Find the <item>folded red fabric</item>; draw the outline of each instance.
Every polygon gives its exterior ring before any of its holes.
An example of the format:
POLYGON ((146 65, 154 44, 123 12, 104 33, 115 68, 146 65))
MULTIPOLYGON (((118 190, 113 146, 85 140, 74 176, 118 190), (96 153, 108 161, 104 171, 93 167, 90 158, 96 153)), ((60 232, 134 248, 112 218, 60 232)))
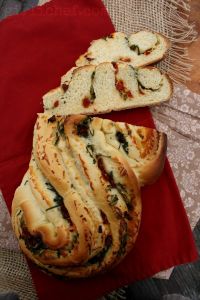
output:
MULTIPOLYGON (((1 38, 0 51, 0 63, 1 67, 0 80, 0 102, 1 114, 0 139, 1 143, 0 166, 0 185, 7 204, 10 211, 14 191, 19 184, 27 168, 31 152, 33 127, 38 113, 42 111, 42 95, 51 89, 59 85, 61 76, 72 66, 79 55, 85 52, 91 40, 110 34, 114 29, 105 8, 100 0, 54 0, 46 5, 7 19, 0 23, 0 34, 1 38)), ((94 299, 116 288, 153 275, 157 272, 172 266, 192 261, 197 258, 197 254, 189 224, 183 206, 171 169, 167 160, 162 176, 156 183, 142 189, 143 214, 140 232, 134 248, 121 264, 107 274, 89 279, 62 281, 43 273, 29 262, 32 277, 40 299, 78 299, 94 299)), ((105 117, 118 121, 125 121, 133 124, 153 127, 154 125, 149 110, 144 108, 109 114, 105 117)))

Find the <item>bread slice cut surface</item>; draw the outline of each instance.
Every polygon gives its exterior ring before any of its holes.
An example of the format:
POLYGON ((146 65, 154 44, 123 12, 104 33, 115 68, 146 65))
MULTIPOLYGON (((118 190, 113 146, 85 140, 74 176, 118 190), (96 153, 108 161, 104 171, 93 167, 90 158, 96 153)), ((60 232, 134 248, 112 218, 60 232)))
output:
POLYGON ((115 110, 120 110, 129 109, 137 107, 150 106, 169 100, 172 94, 172 85, 171 81, 167 75, 161 73, 159 69, 154 67, 133 68, 131 65, 122 62, 120 63, 102 63, 96 66, 90 65, 73 69, 73 73, 70 69, 70 76, 66 75, 62 78, 61 85, 60 87, 49 92, 43 97, 44 109, 51 115, 91 114, 97 114, 109 112, 115 110))
POLYGON ((97 40, 92 41, 90 46, 85 54, 81 55, 76 62, 76 66, 82 66, 91 64, 96 65, 103 62, 119 62, 121 61, 130 64, 134 67, 139 67, 149 65, 156 62, 162 60, 170 46, 170 41, 165 37, 158 33, 154 33, 149 31, 139 31, 141 32, 134 33, 129 36, 121 32, 115 32, 106 37, 103 37, 97 40))

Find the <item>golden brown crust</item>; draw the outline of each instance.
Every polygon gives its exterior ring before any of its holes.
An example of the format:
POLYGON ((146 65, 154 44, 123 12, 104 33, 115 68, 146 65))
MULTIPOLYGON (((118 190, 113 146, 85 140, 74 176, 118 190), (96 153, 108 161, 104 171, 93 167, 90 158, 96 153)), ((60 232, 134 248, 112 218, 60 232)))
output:
POLYGON ((126 123, 116 122, 116 123, 106 120, 104 120, 103 130, 105 134, 107 142, 119 150, 128 161, 135 173, 140 186, 148 185, 156 181, 159 177, 162 171, 164 166, 167 147, 167 136, 163 133, 158 132, 154 129, 131 125, 126 123), (125 147, 127 142, 127 150, 129 151, 124 151, 123 147, 116 141, 115 137, 118 131, 123 134, 125 139, 124 142, 125 147))
POLYGON ((103 141, 104 136, 101 130, 102 119, 94 119, 94 129, 92 125, 92 120, 86 121, 87 116, 73 116, 66 118, 54 117, 49 120, 45 114, 40 114, 35 126, 33 146, 33 153, 29 168, 20 186, 16 191, 13 201, 12 210, 12 217, 13 227, 18 238, 22 251, 34 262, 42 268, 49 272, 67 277, 84 277, 93 275, 100 272, 104 272, 119 262, 132 248, 138 233, 141 215, 140 189, 134 172, 119 151, 107 145, 101 146, 98 141, 103 141), (94 155, 89 151, 94 148, 94 155), (95 160, 95 166, 91 167, 95 160))
POLYGON ((143 167, 142 171, 140 174, 141 181, 141 185, 148 185, 154 183, 160 176, 163 170, 165 161, 167 146, 167 135, 163 133, 159 133, 158 138, 158 149, 154 158, 146 163, 143 167))
POLYGON ((151 182, 157 178, 163 167, 166 144, 166 137, 162 134, 153 129, 134 126, 123 123, 115 123, 109 120, 78 115, 63 117, 55 116, 50 118, 45 114, 39 114, 34 130, 33 153, 29 168, 15 194, 12 206, 12 224, 22 250, 34 263, 48 272, 67 277, 85 277, 104 272, 119 263, 132 248, 138 235, 141 217, 141 211, 140 186, 151 182))
POLYGON ((170 84, 171 93, 168 99, 168 101, 171 97, 174 91, 174 87, 172 79, 170 78, 168 74, 165 74, 165 76, 168 80, 168 81, 170 84))

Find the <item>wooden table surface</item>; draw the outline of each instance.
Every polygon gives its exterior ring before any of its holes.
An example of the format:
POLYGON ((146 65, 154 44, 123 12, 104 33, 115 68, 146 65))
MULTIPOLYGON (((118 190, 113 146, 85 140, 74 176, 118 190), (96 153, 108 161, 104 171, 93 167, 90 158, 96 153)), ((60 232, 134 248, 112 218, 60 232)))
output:
MULTIPOLYGON (((197 262, 176 267, 173 272, 169 280, 153 279, 148 279, 131 285, 126 288, 126 298, 120 298, 117 297, 111 298, 107 295, 106 299, 111 299, 118 300, 116 299, 145 300, 160 300, 164 295, 177 294, 186 296, 193 300, 200 300, 200 261, 197 262)), ((198 39, 188 46, 189 55, 194 61, 191 76, 191 80, 186 83, 187 87, 193 91, 200 94, 200 0, 191 0, 191 9, 190 20, 196 24, 196 29, 198 32, 198 39)), ((0 0, 0 19, 2 19, 9 15, 15 14, 35 6, 36 6, 39 0, 0 0)), ((199 253, 200 255, 200 220, 194 231, 194 235, 199 253)), ((170 296, 168 299, 175 299, 170 296)))

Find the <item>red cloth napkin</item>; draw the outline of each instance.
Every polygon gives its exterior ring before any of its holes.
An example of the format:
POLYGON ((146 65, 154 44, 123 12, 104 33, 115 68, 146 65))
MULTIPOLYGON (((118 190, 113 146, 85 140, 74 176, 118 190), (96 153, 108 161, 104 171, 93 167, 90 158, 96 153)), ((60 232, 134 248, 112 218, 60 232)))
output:
MULTIPOLYGON (((105 9, 100 0, 55 0, 46 5, 7 19, 0 23, 0 63, 1 67, 0 78, 0 106, 1 110, 0 129, 0 185, 8 207, 10 209, 14 191, 19 184, 27 168, 31 152, 33 127, 38 112, 42 112, 42 95, 51 89, 59 85, 61 76, 72 66, 79 55, 85 52, 91 40, 110 34, 115 30, 105 9)), ((141 227, 137 241, 134 248, 121 264, 107 274, 89 279, 75 280, 64 282, 44 274, 29 262, 29 264, 34 283, 40 299, 44 300, 63 299, 94 299, 116 288, 153 275, 157 272, 179 264, 193 261, 198 257, 190 228, 169 163, 166 162, 163 174, 155 184, 142 189, 143 210, 141 227)), ((149 110, 145 108, 109 114, 105 117, 115 120, 128 122, 134 124, 154 127, 149 110)))

